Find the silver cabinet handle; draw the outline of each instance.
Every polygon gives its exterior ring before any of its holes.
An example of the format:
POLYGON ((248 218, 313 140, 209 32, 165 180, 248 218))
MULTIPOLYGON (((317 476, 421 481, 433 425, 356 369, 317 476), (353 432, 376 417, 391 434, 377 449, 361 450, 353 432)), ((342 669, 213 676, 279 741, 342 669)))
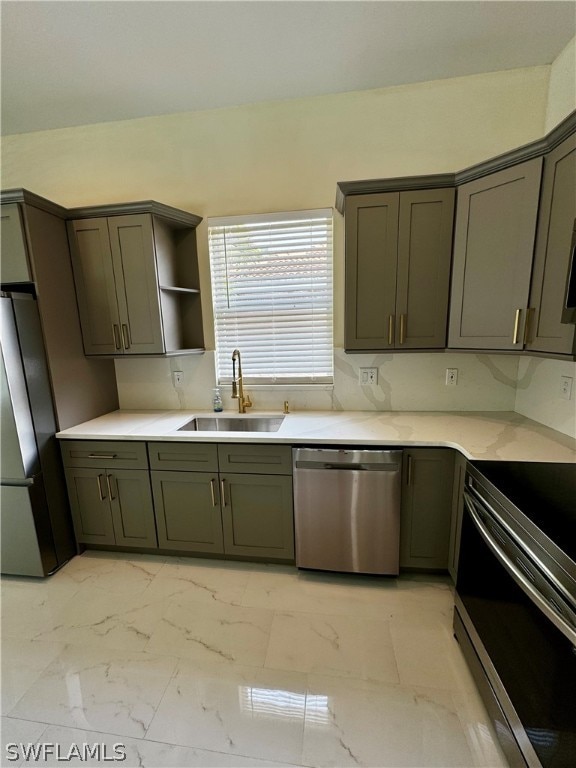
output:
POLYGON ((116 497, 112 491, 112 482, 113 477, 111 474, 107 474, 106 477, 107 485, 110 499, 115 501, 116 497))
POLYGON ((102 474, 98 474, 96 479, 97 479, 99 494, 100 501, 105 501, 106 497, 103 491, 101 481, 103 476, 102 474))
POLYGON ((388 343, 391 347, 392 346, 394 341, 394 315, 389 315, 388 328, 388 343))
POLYGON ((126 324, 122 324, 122 332, 124 344, 124 348, 127 350, 130 349, 130 342, 128 325, 126 324))
POLYGON ((225 491, 225 480, 221 478, 221 502, 223 507, 227 506, 226 502, 225 491))
POLYGON ((521 309, 517 309, 515 314, 515 318, 513 336, 513 345, 518 343, 521 309))
POLYGON ((210 481, 210 485, 212 502, 213 507, 217 506, 216 502, 215 489, 215 480, 213 477, 210 481))
POLYGON ((109 460, 117 458, 117 454, 88 454, 88 458, 97 459, 109 459, 109 460))
POLYGON ((121 350, 121 346, 120 335, 119 327, 117 324, 113 324, 113 328, 114 342, 116 350, 121 350))

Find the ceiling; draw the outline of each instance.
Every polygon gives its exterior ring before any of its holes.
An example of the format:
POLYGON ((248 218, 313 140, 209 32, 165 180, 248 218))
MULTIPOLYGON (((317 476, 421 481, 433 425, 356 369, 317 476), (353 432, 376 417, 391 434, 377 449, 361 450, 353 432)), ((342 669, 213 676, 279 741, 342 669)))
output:
POLYGON ((2 42, 1 65, 2 104, 2 133, 10 134, 164 114, 376 88, 551 63, 576 32, 576 3, 532 0, 526 2, 487 0, 465 2, 426 0, 351 0, 296 0, 123 1, 34 2, 5 0, 1 2, 2 42))

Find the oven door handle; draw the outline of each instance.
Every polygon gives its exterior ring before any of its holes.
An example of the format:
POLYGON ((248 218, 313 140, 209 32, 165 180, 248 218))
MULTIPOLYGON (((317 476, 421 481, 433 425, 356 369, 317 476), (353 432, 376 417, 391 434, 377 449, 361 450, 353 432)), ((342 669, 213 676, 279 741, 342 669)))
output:
POLYGON ((564 616, 558 613, 510 559, 502 551, 497 542, 488 530, 478 514, 473 500, 465 489, 464 494, 464 501, 468 511, 481 537, 494 555, 522 590, 529 598, 554 624, 567 638, 572 644, 576 646, 576 628, 565 620, 564 616))

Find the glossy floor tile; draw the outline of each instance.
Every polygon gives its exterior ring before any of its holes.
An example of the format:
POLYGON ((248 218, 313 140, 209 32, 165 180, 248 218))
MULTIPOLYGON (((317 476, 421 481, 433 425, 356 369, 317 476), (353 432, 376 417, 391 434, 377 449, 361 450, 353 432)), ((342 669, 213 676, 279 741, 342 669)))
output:
POLYGON ((462 768, 497 768, 507 766, 451 629, 453 596, 448 579, 433 576, 371 577, 301 572, 289 566, 87 552, 46 580, 2 578, 2 765, 110 765, 115 745, 127 754, 123 766, 167 767, 302 766, 309 768, 458 766, 462 768), (26 761, 25 751, 36 750, 36 761, 26 761), (92 748, 92 759, 77 751, 92 748))

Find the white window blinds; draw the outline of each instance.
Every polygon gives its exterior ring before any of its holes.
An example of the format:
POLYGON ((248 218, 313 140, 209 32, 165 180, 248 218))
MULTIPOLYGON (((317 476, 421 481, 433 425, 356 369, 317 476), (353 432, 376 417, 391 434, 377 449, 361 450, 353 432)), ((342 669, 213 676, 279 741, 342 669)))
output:
POLYGON ((241 349, 244 380, 250 383, 331 383, 333 379, 332 288, 332 210, 319 210, 208 219, 209 244, 216 341, 217 380, 224 383, 231 381, 233 349, 241 349))

